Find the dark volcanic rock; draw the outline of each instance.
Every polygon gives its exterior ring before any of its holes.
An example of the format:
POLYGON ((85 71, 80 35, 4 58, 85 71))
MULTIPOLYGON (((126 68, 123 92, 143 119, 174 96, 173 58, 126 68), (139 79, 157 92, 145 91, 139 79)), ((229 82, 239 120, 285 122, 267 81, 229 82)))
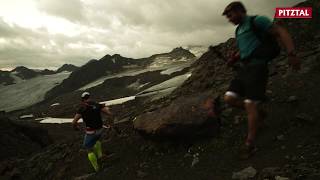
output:
POLYGON ((183 137, 188 136, 193 136, 198 135, 201 130, 201 133, 206 133, 203 128, 210 128, 212 133, 213 131, 212 127, 219 125, 217 114, 215 111, 214 102, 214 98, 207 94, 199 94, 194 96, 184 96, 179 98, 172 102, 169 106, 156 110, 152 112, 148 112, 137 117, 136 118, 133 123, 135 129, 145 134, 157 136, 183 137))

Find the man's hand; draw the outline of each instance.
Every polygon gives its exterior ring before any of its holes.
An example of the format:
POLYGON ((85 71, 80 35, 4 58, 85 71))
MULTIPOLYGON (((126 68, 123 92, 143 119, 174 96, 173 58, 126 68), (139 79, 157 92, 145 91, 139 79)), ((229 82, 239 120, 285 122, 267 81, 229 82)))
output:
POLYGON ((77 131, 81 130, 80 129, 77 123, 73 123, 72 125, 74 130, 77 131))
POLYGON ((108 129, 112 128, 111 127, 110 125, 103 125, 103 128, 108 129))
POLYGON ((78 131, 79 130, 81 129, 78 127, 78 120, 82 117, 80 116, 82 115, 77 113, 74 118, 72 122, 73 129, 78 131))
POLYGON ((229 66, 233 66, 240 58, 240 53, 237 51, 232 51, 234 52, 230 52, 228 55, 228 59, 227 64, 229 66))
POLYGON ((294 71, 299 71, 301 67, 301 64, 299 58, 296 56, 292 56, 290 55, 288 56, 289 66, 291 66, 294 71))

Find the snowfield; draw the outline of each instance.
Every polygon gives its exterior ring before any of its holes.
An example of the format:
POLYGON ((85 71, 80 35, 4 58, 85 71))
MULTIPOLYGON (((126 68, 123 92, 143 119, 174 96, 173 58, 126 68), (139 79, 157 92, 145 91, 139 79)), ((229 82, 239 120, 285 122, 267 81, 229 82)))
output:
POLYGON ((101 84, 106 80, 114 78, 118 78, 128 76, 134 76, 150 71, 150 72, 160 70, 162 70, 161 74, 167 74, 169 75, 175 72, 181 71, 182 70, 187 67, 191 66, 191 64, 196 60, 194 59, 188 59, 184 58, 178 59, 171 59, 167 57, 158 57, 160 58, 156 58, 152 64, 146 68, 142 69, 132 69, 112 75, 104 76, 78 89, 78 90, 83 91, 84 91, 90 88, 97 86, 101 84))
MULTIPOLYGON (((189 73, 186 73, 186 74, 178 76, 175 77, 161 83, 151 87, 137 94, 136 96, 158 96, 159 98, 165 96, 169 94, 175 89, 178 87, 193 74, 189 73)), ((152 98, 155 99, 157 98, 152 98)))
POLYGON ((59 84, 70 75, 70 72, 61 72, 61 73, 36 77, 26 81, 20 81, 19 83, 2 87, 0 87, 0 97, 1 101, 0 105, 0 109, 8 112, 11 111, 25 108, 29 106, 44 100, 45 93, 58 84, 59 84))

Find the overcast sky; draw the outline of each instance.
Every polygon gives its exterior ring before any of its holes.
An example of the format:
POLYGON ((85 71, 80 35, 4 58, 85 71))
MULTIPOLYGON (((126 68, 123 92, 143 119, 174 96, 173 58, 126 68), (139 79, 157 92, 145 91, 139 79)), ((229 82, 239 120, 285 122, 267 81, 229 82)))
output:
MULTIPOLYGON (((107 54, 120 54, 127 57, 137 58, 146 57, 156 53, 167 52, 178 46, 197 45, 208 46, 223 42, 234 35, 234 28, 221 14, 224 8, 232 0, 0 0, 0 69, 4 70, 23 65, 32 68, 47 68, 54 69, 65 63, 82 65, 91 59, 98 59, 107 54)), ((303 0, 243 0, 250 14, 261 14, 272 18, 274 14, 274 8, 291 6, 303 0)))

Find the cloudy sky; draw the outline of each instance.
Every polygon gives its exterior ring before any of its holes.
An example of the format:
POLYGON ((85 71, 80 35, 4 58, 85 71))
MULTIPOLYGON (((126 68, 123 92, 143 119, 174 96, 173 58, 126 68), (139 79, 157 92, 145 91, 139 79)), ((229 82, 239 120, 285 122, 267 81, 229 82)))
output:
MULTIPOLYGON (((69 63, 77 65, 82 65, 91 59, 98 59, 107 54, 120 54, 127 57, 139 58, 149 56, 156 53, 167 52, 178 46, 197 45, 208 46, 223 42, 234 34, 234 28, 221 14, 224 8, 232 0, 103 0, 0 0, 0 69, 4 70, 23 65, 32 68, 47 68, 54 69, 65 63, 69 63)), ((273 17, 275 7, 282 7, 291 6, 303 0, 243 0, 250 14, 261 14, 273 17)))

